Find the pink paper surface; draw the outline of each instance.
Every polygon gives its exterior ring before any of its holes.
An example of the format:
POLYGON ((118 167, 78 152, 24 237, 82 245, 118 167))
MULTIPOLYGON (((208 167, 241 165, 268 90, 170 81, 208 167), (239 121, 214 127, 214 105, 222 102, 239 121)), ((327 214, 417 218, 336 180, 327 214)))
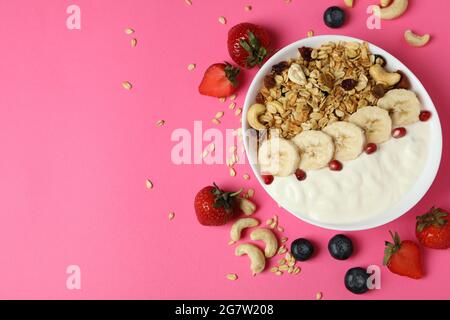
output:
MULTIPOLYGON (((381 31, 366 28, 367 6, 378 1, 359 0, 353 9, 346 9, 350 19, 342 29, 330 30, 321 22, 324 8, 343 2, 338 0, 294 1, 287 5, 283 0, 224 1, 196 0, 188 7, 183 0, 140 0, 126 1, 88 0, 66 1, 58 0, 0 1, 1 58, 0 63, 0 200, 0 298, 127 299, 314 299, 317 291, 323 292, 324 299, 411 299, 450 298, 449 251, 423 250, 427 277, 417 281, 393 275, 382 266, 382 288, 362 296, 351 295, 343 286, 343 276, 348 268, 381 263, 388 230, 396 230, 406 239, 414 239, 415 216, 435 205, 450 209, 449 185, 450 167, 448 144, 450 57, 448 18, 450 2, 446 0, 423 1, 411 0, 407 13, 398 20, 383 22, 381 31), (346 262, 333 261, 326 249, 328 239, 336 233, 308 225, 278 207, 257 183, 248 165, 237 166, 237 177, 231 178, 225 165, 174 165, 171 160, 171 133, 178 128, 185 128, 192 132, 195 120, 203 121, 203 130, 214 127, 223 130, 240 127, 240 119, 215 99, 201 96, 196 92, 204 70, 212 63, 230 60, 226 48, 227 30, 242 21, 258 23, 271 30, 277 49, 304 37, 310 28, 317 34, 342 34, 365 39, 389 51, 405 63, 421 80, 436 104, 443 125, 444 145, 443 161, 435 183, 422 201, 410 212, 394 222, 373 230, 351 233, 357 249, 355 255, 346 262), (257 216, 262 222, 277 213, 289 239, 305 236, 315 242, 319 252, 310 262, 301 263, 301 275, 277 277, 269 272, 251 278, 247 258, 234 256, 234 248, 227 245, 230 227, 207 228, 199 225, 194 214, 193 201, 196 191, 214 181, 225 188, 238 189, 243 186, 256 189, 255 200, 259 206, 257 216), (403 41, 403 32, 410 28, 433 36, 431 43, 423 49, 413 49, 403 41), (82 30, 67 30, 66 25, 66 8, 75 2, 82 10, 82 30), (66 289, 66 268, 70 265, 80 265, 82 290, 66 289), (124 30, 128 27, 135 28, 139 46, 131 48, 124 30), (213 125, 210 120, 221 110, 226 112, 221 125, 213 125), (134 89, 128 92, 120 86, 123 81, 133 82, 134 89), (231 282, 224 276, 228 273, 238 273, 239 281, 231 282), (154 190, 146 190, 145 179, 153 180, 154 190), (165 127, 156 127, 155 122, 160 119, 167 120, 165 127), (226 17, 228 25, 218 24, 218 16, 226 17), (186 71, 189 63, 197 64, 195 72, 186 71), (177 217, 169 223, 167 216, 173 210, 177 217), (253 176, 249 182, 241 178, 245 172, 253 176), (252 4, 252 12, 244 11, 245 4, 252 4)), ((247 71, 236 102, 241 106, 248 86, 256 70, 247 71)))

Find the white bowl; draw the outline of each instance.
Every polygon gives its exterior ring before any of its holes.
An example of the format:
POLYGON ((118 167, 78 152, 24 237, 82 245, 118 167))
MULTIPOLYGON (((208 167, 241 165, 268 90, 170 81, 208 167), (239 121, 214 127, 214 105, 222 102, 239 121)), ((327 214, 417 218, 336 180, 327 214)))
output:
MULTIPOLYGON (((369 46, 372 53, 381 55, 386 59, 389 70, 402 70, 407 76, 411 83, 413 91, 418 95, 424 106, 434 114, 429 122, 430 128, 430 142, 428 153, 428 157, 424 169, 415 183, 409 191, 402 198, 399 203, 382 212, 374 218, 368 220, 350 224, 342 225, 326 224, 312 219, 307 215, 301 212, 301 208, 297 211, 289 211, 294 215, 304 221, 317 226, 333 230, 348 231, 365 230, 377 227, 390 222, 398 218, 407 212, 421 200, 432 184, 436 176, 440 164, 442 152, 442 134, 441 127, 438 115, 434 105, 426 90, 418 79, 407 67, 396 58, 384 50, 374 45, 369 43, 369 46)), ((363 40, 351 37, 332 35, 322 35, 303 39, 289 45, 280 50, 266 62, 253 79, 246 96, 243 112, 242 123, 243 132, 247 133, 250 128, 246 120, 246 116, 249 106, 253 104, 256 96, 262 85, 263 79, 270 71, 273 65, 285 60, 298 57, 298 48, 303 46, 312 47, 319 47, 324 43, 332 41, 354 41, 363 42, 363 40)), ((251 166, 255 174, 262 186, 276 202, 275 197, 271 194, 261 178, 257 168, 256 153, 250 149, 248 136, 244 134, 244 146, 251 166)))

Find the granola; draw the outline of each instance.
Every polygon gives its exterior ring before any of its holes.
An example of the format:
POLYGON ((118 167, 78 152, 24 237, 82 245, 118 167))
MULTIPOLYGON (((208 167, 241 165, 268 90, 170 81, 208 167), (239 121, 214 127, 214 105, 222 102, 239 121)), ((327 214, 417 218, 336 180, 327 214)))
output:
POLYGON ((376 105, 380 96, 379 87, 369 73, 369 68, 375 64, 384 65, 384 60, 380 57, 371 53, 367 43, 347 42, 329 42, 318 48, 299 48, 299 58, 281 62, 273 67, 271 73, 265 77, 263 86, 258 93, 256 103, 266 104, 266 111, 259 116, 259 121, 268 129, 276 129, 282 138, 290 139, 305 130, 319 130, 336 121, 347 120, 349 116, 362 107, 376 105))

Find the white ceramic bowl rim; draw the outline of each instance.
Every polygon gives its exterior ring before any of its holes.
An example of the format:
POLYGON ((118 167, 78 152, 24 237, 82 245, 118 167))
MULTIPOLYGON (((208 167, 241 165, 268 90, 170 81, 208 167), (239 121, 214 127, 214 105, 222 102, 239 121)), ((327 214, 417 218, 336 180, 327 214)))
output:
MULTIPOLYGON (((337 224, 322 223, 312 219, 307 215, 296 212, 288 211, 295 216, 306 222, 316 226, 328 229, 343 231, 350 231, 365 230, 381 226, 398 218, 407 212, 417 204, 424 196, 431 186, 438 172, 442 154, 442 132, 438 114, 434 105, 429 95, 417 77, 400 61, 392 55, 384 50, 368 42, 371 52, 376 54, 380 54, 386 59, 388 67, 394 65, 397 70, 401 70, 406 74, 412 85, 412 90, 416 92, 421 100, 422 104, 434 114, 429 122, 431 128, 429 153, 427 161, 423 170, 416 182, 407 194, 404 195, 400 202, 384 212, 380 213, 379 217, 356 223, 343 225, 337 224)), ((247 156, 253 171, 259 182, 269 195, 275 200, 262 180, 258 171, 255 160, 250 152, 248 138, 245 134, 249 128, 246 120, 246 116, 249 106, 254 103, 256 95, 262 84, 264 76, 269 73, 272 66, 289 58, 295 58, 298 54, 298 48, 304 46, 313 47, 317 47, 326 42, 351 41, 363 42, 363 40, 347 36, 331 35, 323 35, 319 36, 307 38, 295 42, 281 49, 264 64, 255 76, 251 84, 247 93, 243 110, 242 125, 244 136, 244 145, 247 156)))

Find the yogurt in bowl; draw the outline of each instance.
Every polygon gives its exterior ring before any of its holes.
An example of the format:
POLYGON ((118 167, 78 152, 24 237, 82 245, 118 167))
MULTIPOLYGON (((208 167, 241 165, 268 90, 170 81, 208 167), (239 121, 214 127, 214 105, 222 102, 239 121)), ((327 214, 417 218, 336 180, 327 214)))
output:
POLYGON ((254 172, 265 189, 278 204, 302 220, 321 227, 338 230, 361 230, 373 228, 394 220, 412 208, 424 195, 431 185, 437 173, 442 153, 442 137, 439 119, 435 108, 425 89, 410 70, 386 51, 358 39, 341 36, 320 36, 301 40, 282 49, 265 64, 254 78, 247 95, 244 107, 243 127, 245 134, 244 144, 254 172), (274 137, 290 143, 275 152, 265 144, 274 137), (419 121, 419 112, 426 109, 432 113, 432 118, 425 122, 419 121), (397 128, 406 128, 407 134, 398 139, 391 136, 391 132, 397 128), (337 159, 342 165, 342 171, 329 170, 328 163, 337 159), (372 154, 365 154, 364 149, 374 141, 378 151, 372 154), (275 176, 272 183, 266 184, 261 176, 268 173, 275 176), (307 176, 299 180, 294 173, 299 170, 307 176), (318 136, 306 137, 308 131, 321 132, 318 136), (252 128, 258 128, 258 143, 255 149, 255 132, 252 128), (261 104, 255 118, 254 104, 261 104), (406 78, 410 83, 408 89, 404 89, 406 78), (348 68, 341 68, 339 63, 347 64, 348 68), (281 165, 283 170, 276 169, 273 165, 281 165), (297 148, 298 156, 294 154, 293 148, 297 148), (299 48, 305 48, 302 52, 299 56, 299 48), (312 51, 308 48, 321 48, 312 51), (263 131, 263 127, 272 131, 263 131))

